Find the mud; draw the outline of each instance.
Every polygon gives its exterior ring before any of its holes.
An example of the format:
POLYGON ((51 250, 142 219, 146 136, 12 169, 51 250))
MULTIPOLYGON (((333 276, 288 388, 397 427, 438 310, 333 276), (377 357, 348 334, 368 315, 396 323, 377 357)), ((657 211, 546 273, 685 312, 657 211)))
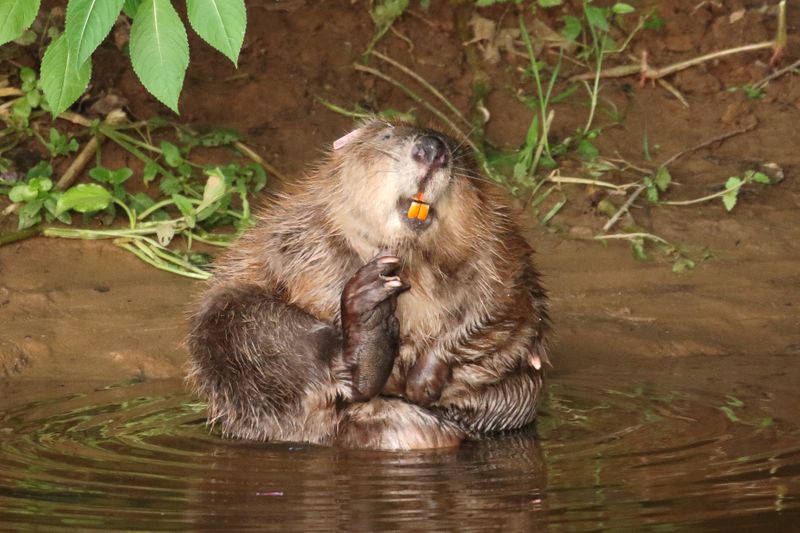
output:
MULTIPOLYGON (((770 162, 782 168, 784 178, 771 186, 745 189, 732 213, 725 212, 721 202, 685 207, 654 207, 642 200, 633 211, 640 226, 671 241, 710 251, 711 257, 684 274, 673 274, 665 261, 635 262, 626 243, 604 245, 580 237, 595 234, 607 219, 595 212, 593 190, 565 188, 571 200, 550 227, 536 226, 530 232, 553 304, 552 315, 558 337, 552 359, 551 383, 602 374, 603 382, 633 384, 643 381, 642 368, 649 368, 647 380, 658 383, 658 375, 701 376, 693 387, 720 395, 748 392, 755 398, 768 398, 770 416, 795 427, 761 449, 777 446, 799 426, 796 387, 800 357, 800 165, 800 78, 790 73, 770 83, 763 98, 756 101, 726 89, 757 81, 769 73, 769 51, 730 57, 668 78, 689 102, 689 109, 658 85, 639 87, 635 78, 605 81, 602 95, 625 117, 620 125, 610 126, 596 139, 600 152, 651 167, 680 151, 755 120, 755 129, 687 155, 670 167, 675 182, 668 199, 692 198, 715 192, 727 178, 770 162), (655 161, 646 162, 642 151, 645 136, 655 161)), ((33 382, 63 383, 91 379, 104 383, 183 377, 186 356, 184 312, 201 285, 150 268, 110 244, 36 239, 0 248, 0 394, 8 405, 33 382)), ((192 37, 193 60, 181 102, 182 120, 202 126, 232 128, 244 132, 250 145, 288 175, 297 175, 353 123, 321 106, 315 95, 345 106, 407 110, 417 106, 398 90, 348 67, 367 45, 373 29, 364 3, 294 2, 249 4, 250 26, 239 70, 192 37)), ((634 54, 647 48, 653 65, 664 65, 715 50, 770 38, 774 29, 773 17, 760 12, 758 2, 707 2, 695 12, 696 0, 657 2, 665 27, 662 33, 644 32, 631 43, 634 54), (744 17, 731 24, 731 13, 747 7, 744 17)), ((417 6, 395 26, 414 46, 390 33, 378 48, 414 68, 464 110, 469 104, 471 75, 457 30, 458 8, 437 2, 426 15, 417 6)), ((516 148, 522 144, 532 112, 515 97, 519 71, 526 59, 504 57, 498 65, 485 65, 495 87, 488 101, 488 138, 499 147, 516 148)), ((112 90, 127 99, 133 116, 146 117, 166 111, 147 95, 110 45, 104 46, 95 64, 96 92, 112 90)), ((554 138, 569 136, 585 121, 585 94, 578 93, 555 108, 554 138)), ((800 10, 790 8, 788 64, 798 58, 800 10)), ((483 10, 481 15, 499 20, 505 7, 483 10)), ((512 10, 502 24, 514 28, 516 16, 512 10)), ((180 381, 171 381, 170 389, 181 389, 180 381)), ((437 123, 420 111, 423 122, 437 123)))

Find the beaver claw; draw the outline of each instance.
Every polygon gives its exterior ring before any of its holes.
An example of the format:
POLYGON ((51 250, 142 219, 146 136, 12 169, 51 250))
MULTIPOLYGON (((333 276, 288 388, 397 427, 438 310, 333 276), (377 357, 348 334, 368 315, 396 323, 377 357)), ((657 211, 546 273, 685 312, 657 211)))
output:
POLYGON ((396 275, 401 260, 394 256, 379 256, 360 268, 344 287, 341 300, 341 312, 343 336, 343 360, 352 374, 354 400, 366 400, 378 394, 389 377, 399 349, 399 323, 394 315, 397 295, 410 287, 396 275))

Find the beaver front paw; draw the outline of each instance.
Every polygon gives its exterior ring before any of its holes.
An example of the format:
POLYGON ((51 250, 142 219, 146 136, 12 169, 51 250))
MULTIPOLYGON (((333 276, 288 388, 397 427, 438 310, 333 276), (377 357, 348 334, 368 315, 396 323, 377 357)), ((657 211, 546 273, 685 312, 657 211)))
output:
POLYGON ((407 376, 405 396, 408 400, 421 406, 427 406, 439 400, 445 385, 450 378, 451 368, 442 359, 438 358, 429 351, 420 356, 407 376))
POLYGON ((343 361, 352 374, 354 400, 366 400, 378 394, 390 376, 399 348, 399 323, 394 315, 397 295, 410 287, 396 275, 400 261, 398 257, 390 256, 380 256, 361 267, 345 286, 342 293, 341 308, 343 339, 343 361))

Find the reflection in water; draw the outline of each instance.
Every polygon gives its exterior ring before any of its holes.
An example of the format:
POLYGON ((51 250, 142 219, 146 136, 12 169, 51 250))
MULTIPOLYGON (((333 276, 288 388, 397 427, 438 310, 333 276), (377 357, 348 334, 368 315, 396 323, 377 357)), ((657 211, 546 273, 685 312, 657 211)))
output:
MULTIPOLYGON (((3 401, 13 406, 0 413, 0 524, 135 529, 278 529, 282 530, 383 529, 437 530, 510 528, 529 531, 545 529, 585 530, 651 526, 780 527, 796 523, 800 506, 800 434, 796 420, 774 419, 764 409, 763 393, 742 397, 686 391, 660 386, 611 387, 595 377, 591 384, 563 378, 551 386, 536 438, 533 430, 466 444, 456 451, 389 453, 330 449, 298 444, 261 444, 220 440, 204 427, 203 408, 183 392, 179 383, 145 383, 32 402, 3 401)), ((53 391, 43 391, 38 397, 53 396, 53 391)))

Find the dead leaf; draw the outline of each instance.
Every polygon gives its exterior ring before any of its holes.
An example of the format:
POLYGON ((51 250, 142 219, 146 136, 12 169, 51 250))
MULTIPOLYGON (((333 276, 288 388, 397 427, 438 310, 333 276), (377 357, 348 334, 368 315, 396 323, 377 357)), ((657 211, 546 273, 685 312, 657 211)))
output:
POLYGON ((729 24, 733 24, 744 18, 745 14, 746 14, 746 10, 747 9, 743 8, 733 12, 729 17, 729 24))

